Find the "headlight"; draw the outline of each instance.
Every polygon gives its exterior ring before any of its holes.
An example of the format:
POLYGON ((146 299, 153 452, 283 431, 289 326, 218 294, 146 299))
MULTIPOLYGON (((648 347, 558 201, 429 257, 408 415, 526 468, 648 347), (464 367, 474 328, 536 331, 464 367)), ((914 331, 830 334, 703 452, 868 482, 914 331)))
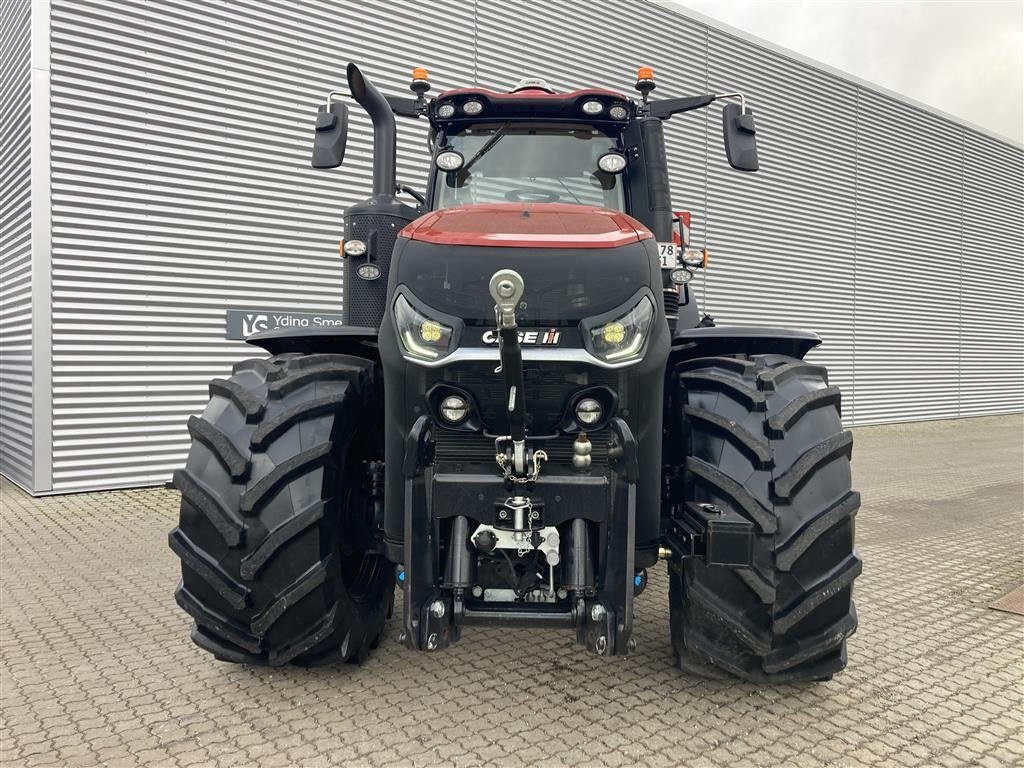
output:
POLYGON ((441 416, 448 422, 452 424, 456 424, 460 423, 466 419, 469 413, 469 406, 467 401, 462 397, 458 395, 450 395, 441 402, 440 409, 441 416))
POLYGON ((453 332, 452 328, 422 314, 412 307, 403 296, 399 294, 394 304, 394 315, 398 337, 405 353, 410 357, 431 361, 439 359, 447 355, 450 349, 453 332))
POLYGON ((634 308, 621 317, 606 323, 600 323, 590 328, 590 349, 596 356, 608 362, 621 362, 639 357, 647 340, 655 313, 654 307, 649 298, 644 297, 634 308))
POLYGON ((453 150, 443 150, 436 155, 435 162, 436 166, 441 170, 447 172, 455 171, 461 168, 465 161, 463 155, 457 151, 453 150))
POLYGON ((437 107, 437 116, 442 119, 448 119, 454 116, 456 110, 454 105, 450 103, 444 103, 437 107))
POLYGON ((602 155, 598 159, 598 167, 605 172, 615 174, 622 172, 625 168, 627 163, 626 157, 621 153, 613 151, 609 151, 602 155))
POLYGON ((597 100, 588 100, 582 103, 581 108, 583 112, 589 115, 596 115, 602 112, 604 108, 603 104, 597 100))
POLYGON ((484 105, 480 100, 467 100, 462 106, 462 110, 465 114, 473 116, 482 113, 484 105))

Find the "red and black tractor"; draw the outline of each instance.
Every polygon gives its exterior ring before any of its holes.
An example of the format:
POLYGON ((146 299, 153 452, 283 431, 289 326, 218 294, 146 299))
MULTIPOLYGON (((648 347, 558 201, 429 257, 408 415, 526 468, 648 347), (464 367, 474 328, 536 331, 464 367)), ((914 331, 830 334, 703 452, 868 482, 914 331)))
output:
MULTIPOLYGON (((380 643, 398 585, 405 605, 399 640, 411 649, 439 652, 475 625, 566 629, 598 656, 633 650, 634 602, 660 558, 668 562, 671 639, 683 671, 761 681, 827 679, 846 664, 846 639, 857 627, 851 587, 862 566, 853 544, 859 495, 851 490, 851 435, 840 426, 840 393, 804 355, 821 341, 814 333, 767 327, 722 327, 700 314, 689 280, 706 265, 706 252, 686 247, 687 220, 673 212, 663 129, 670 117, 723 100, 724 147, 731 166, 742 171, 758 170, 754 118, 740 93, 652 100, 653 72, 640 69, 634 97, 603 88, 557 93, 540 80, 526 80, 508 94, 475 87, 428 96, 427 72, 414 70, 411 97, 383 96, 353 64, 348 66, 349 93, 371 118, 374 136, 373 195, 344 211, 343 325, 265 331, 248 339, 271 355, 237 364, 230 378, 212 380, 207 409, 188 423, 193 442, 186 467, 174 475, 183 506, 169 543, 183 565, 176 600, 194 620, 193 641, 223 661, 276 665, 360 661, 380 643), (396 182, 396 116, 429 121, 430 177, 425 194, 396 182)), ((333 92, 316 115, 313 166, 328 169, 342 164, 348 131, 348 106, 333 92)))

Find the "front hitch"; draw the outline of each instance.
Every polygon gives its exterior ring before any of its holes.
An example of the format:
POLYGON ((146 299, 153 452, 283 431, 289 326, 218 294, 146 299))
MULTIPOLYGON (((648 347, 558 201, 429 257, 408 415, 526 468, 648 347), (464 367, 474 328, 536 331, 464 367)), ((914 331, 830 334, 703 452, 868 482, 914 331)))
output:
POLYGON ((512 470, 515 477, 525 477, 527 472, 526 423, 523 362, 516 316, 516 310, 525 288, 523 279, 515 270, 503 269, 494 273, 489 284, 489 291, 495 302, 495 312, 499 342, 499 352, 505 387, 507 410, 509 417, 510 438, 512 442, 512 470))

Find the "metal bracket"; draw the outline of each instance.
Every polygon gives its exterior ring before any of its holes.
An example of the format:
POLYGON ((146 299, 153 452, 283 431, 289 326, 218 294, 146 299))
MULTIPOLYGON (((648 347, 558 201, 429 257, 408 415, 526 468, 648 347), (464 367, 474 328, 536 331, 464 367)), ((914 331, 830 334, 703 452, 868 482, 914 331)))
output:
POLYGON ((708 565, 720 565, 734 567, 749 567, 753 561, 754 523, 727 508, 705 502, 686 502, 680 514, 668 517, 663 537, 666 545, 676 558, 699 557, 708 565))

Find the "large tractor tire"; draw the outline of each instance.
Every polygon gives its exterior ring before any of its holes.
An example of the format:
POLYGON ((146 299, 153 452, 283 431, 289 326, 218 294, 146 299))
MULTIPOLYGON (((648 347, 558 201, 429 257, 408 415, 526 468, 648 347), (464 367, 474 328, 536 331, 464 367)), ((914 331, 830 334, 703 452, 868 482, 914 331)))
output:
POLYGON ((684 365, 680 374, 681 439, 690 441, 684 480, 685 500, 728 509, 752 521, 755 533, 752 567, 706 565, 695 557, 671 565, 670 594, 672 641, 683 671, 718 678, 727 673, 755 682, 826 680, 846 665, 846 638, 856 630, 857 618, 852 598, 852 585, 862 566, 854 547, 854 517, 860 505, 859 494, 851 490, 851 434, 840 427, 840 390, 828 385, 825 368, 782 355, 699 358, 684 365))
POLYGON ((376 364, 350 356, 286 354, 237 364, 230 379, 217 379, 210 383, 211 400, 202 416, 190 419, 188 426, 193 442, 185 468, 175 474, 174 484, 182 495, 179 526, 169 534, 170 547, 181 560, 182 579, 175 596, 179 605, 194 619, 192 641, 221 660, 250 664, 317 664, 361 660, 379 643, 394 597, 393 567, 373 548, 373 510, 367 466, 383 457, 382 392, 376 364))

